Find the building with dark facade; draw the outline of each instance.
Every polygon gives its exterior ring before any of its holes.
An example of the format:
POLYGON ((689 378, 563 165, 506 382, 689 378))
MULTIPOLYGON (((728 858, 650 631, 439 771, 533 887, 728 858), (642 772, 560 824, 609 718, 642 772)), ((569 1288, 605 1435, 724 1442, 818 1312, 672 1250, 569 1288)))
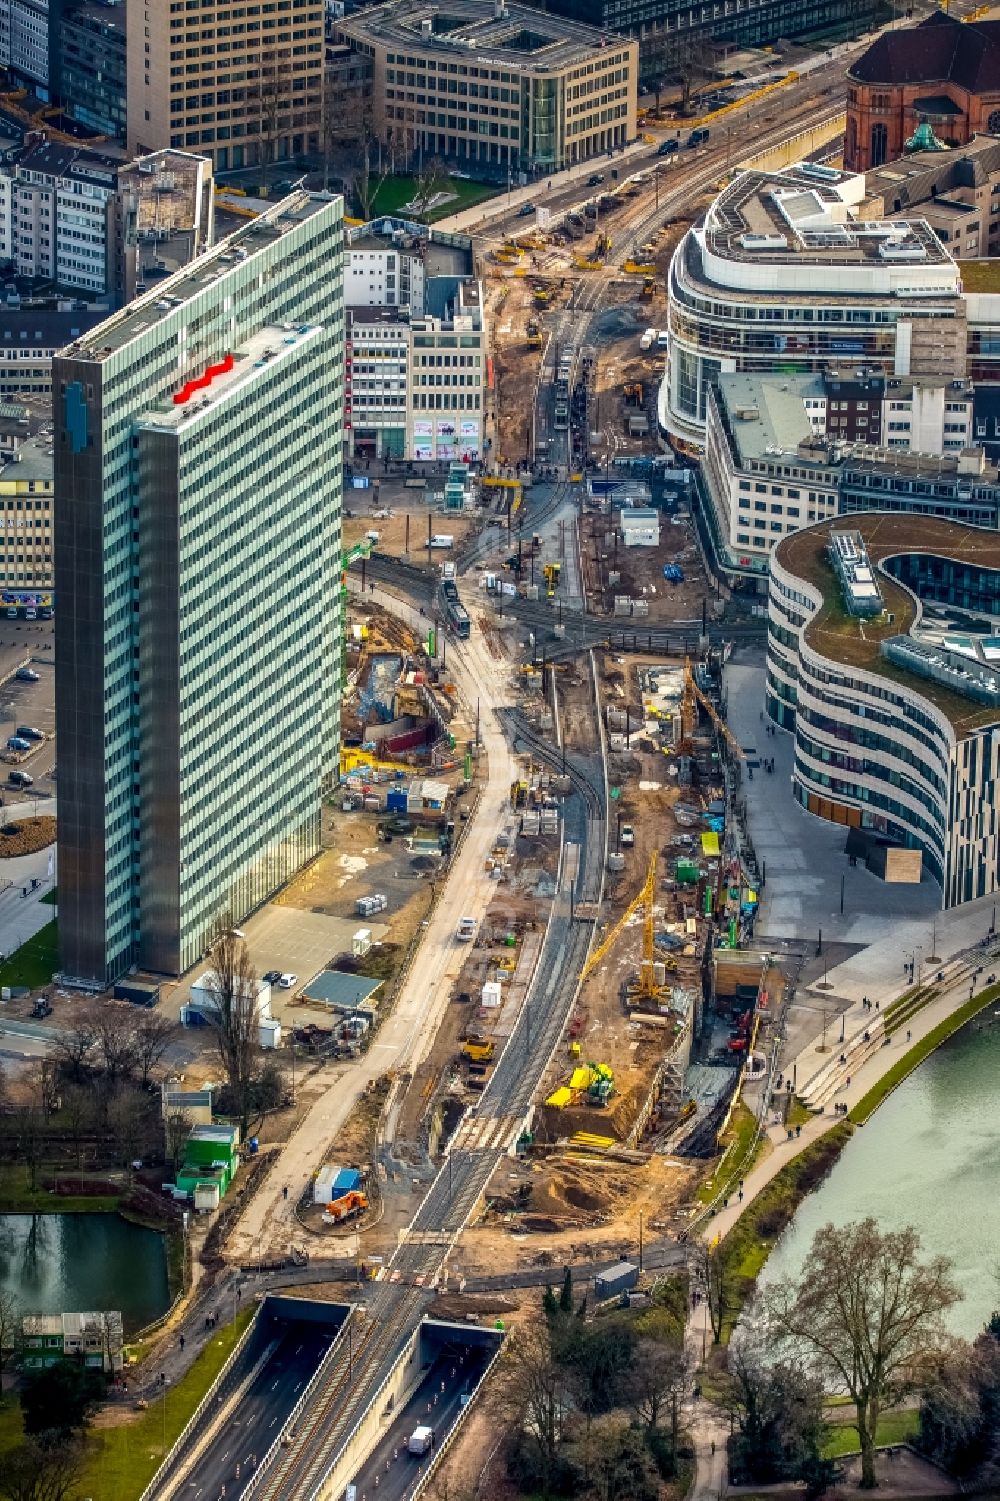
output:
POLYGON ((708 41, 727 48, 760 47, 794 35, 849 29, 855 34, 867 28, 881 8, 878 0, 737 0, 724 6, 707 6, 700 0, 532 0, 540 9, 582 21, 600 29, 635 38, 639 43, 639 62, 642 80, 647 84, 659 74, 676 66, 679 41, 685 48, 692 40, 703 48, 708 41))
POLYGON ((886 31, 849 67, 844 165, 848 171, 867 171, 902 156, 906 145, 924 121, 945 146, 965 145, 975 134, 1000 134, 1000 20, 961 20, 939 10, 917 25, 886 31))
POLYGON ((54 0, 49 11, 50 35, 50 83, 52 94, 68 117, 97 134, 124 142, 126 134, 126 42, 125 9, 123 4, 110 5, 90 3, 75 4, 54 0))
POLYGON ((320 850, 321 802, 339 768, 341 467, 343 399, 342 200, 298 192, 279 203, 59 353, 53 375, 55 432, 56 716, 60 747, 60 962, 66 980, 102 988, 134 966, 178 974, 200 959, 221 912, 240 922, 320 850))

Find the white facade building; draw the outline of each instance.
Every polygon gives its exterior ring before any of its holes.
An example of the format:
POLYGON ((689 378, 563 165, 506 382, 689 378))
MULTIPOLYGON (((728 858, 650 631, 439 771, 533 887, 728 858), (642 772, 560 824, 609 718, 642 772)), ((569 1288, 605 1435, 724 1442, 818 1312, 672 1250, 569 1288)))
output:
POLYGON ((766 706, 771 721, 794 736, 793 795, 810 813, 854 831, 854 851, 886 871, 886 849, 919 852, 924 870, 939 884, 945 909, 1000 889, 1000 645, 989 631, 1000 610, 1000 537, 939 518, 892 515, 874 511, 854 517, 848 542, 871 599, 854 600, 832 564, 831 549, 838 523, 820 524, 782 540, 771 561, 766 706), (982 618, 982 633, 950 631, 949 616, 957 608, 982 618))
POLYGON ((29 136, 24 146, 8 153, 0 168, 0 258, 7 260, 18 275, 50 280, 63 287, 97 295, 114 291, 115 221, 118 164, 95 153, 29 136))
POLYGON ((670 341, 661 412, 665 438, 683 451, 699 454, 704 444, 708 389, 722 373, 816 372, 846 360, 899 377, 926 376, 945 381, 966 373, 966 311, 957 264, 925 221, 915 214, 871 221, 858 217, 865 193, 865 178, 806 162, 777 174, 742 172, 715 200, 702 224, 688 231, 673 254, 668 280, 670 341))

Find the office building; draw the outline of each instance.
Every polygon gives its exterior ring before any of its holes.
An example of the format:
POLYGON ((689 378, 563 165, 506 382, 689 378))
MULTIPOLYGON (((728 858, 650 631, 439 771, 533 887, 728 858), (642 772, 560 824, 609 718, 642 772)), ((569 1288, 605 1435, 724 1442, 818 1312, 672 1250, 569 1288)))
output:
POLYGON ((962 146, 978 134, 1000 134, 1000 20, 953 16, 937 10, 917 25, 885 30, 849 68, 844 160, 847 171, 866 171, 903 156, 906 144, 924 123, 945 146, 962 146))
POLYGON ((849 528, 830 520, 785 537, 775 550, 770 578, 766 700, 768 718, 795 737, 792 793, 806 810, 849 831, 848 849, 890 878, 916 879, 924 872, 939 884, 945 909, 996 892, 1000 883, 1000 832, 997 803, 1000 785, 1000 644, 992 633, 1000 608, 1000 536, 950 521, 870 512, 853 517, 849 528), (954 630, 954 613, 962 615, 962 630, 954 630))
MULTIPOLYGON (((0 448, 0 585, 5 589, 33 589, 51 591, 53 587, 52 509, 53 505, 53 440, 51 431, 19 443, 8 457, 0 448)), ((5 408, 0 404, 0 420, 5 408)))
POLYGON ((866 196, 864 213, 878 219, 917 212, 927 221, 958 262, 995 255, 1000 251, 1000 222, 993 206, 1000 192, 1000 138, 981 134, 960 149, 909 152, 865 173, 866 196))
POLYGON ((182 973, 202 955, 221 911, 239 921, 293 875, 319 849, 321 799, 338 774, 340 669, 340 522, 343 341, 341 200, 296 192, 62 351, 55 364, 56 721, 59 738, 60 962, 66 980, 101 987, 134 965, 163 973, 182 973))
POLYGON ((899 377, 936 377, 941 383, 965 375, 969 334, 959 268, 945 245, 918 213, 875 219, 864 215, 865 179, 807 162, 779 173, 743 172, 717 196, 703 222, 686 232, 672 258, 668 277, 670 345, 660 400, 660 427, 669 441, 684 452, 699 453, 704 442, 708 390, 723 373, 813 372, 849 361, 899 377))
POLYGON ((171 146, 211 157, 216 172, 288 161, 319 152, 322 120, 324 61, 324 0, 283 0, 273 7, 247 7, 237 12, 222 0, 203 5, 126 0, 129 42, 127 64, 127 146, 132 154, 145 154, 171 146))
POLYGON ((638 39, 640 75, 647 83, 662 75, 670 76, 672 63, 675 67, 679 48, 692 41, 703 56, 713 43, 721 52, 739 48, 765 47, 781 38, 850 29, 856 34, 867 29, 879 8, 872 0, 768 0, 741 0, 723 7, 706 6, 698 0, 533 0, 540 10, 560 14, 603 30, 638 39))
POLYGON ((484 451, 488 347, 481 288, 475 276, 472 243, 467 237, 441 233, 414 223, 388 218, 349 230, 345 277, 348 328, 345 433, 346 450, 351 457, 398 459, 440 463, 477 461, 484 451))
POLYGON ((50 99, 49 78, 49 38, 50 28, 48 0, 0 0, 0 68, 8 69, 20 85, 26 85, 37 98, 46 103, 50 99))
POLYGON ((49 45, 50 91, 65 116, 96 134, 124 143, 126 132, 126 48, 125 7, 121 0, 114 4, 50 0, 49 13, 50 40, 49 45))
POLYGON ((373 63, 373 127, 376 138, 404 159, 432 155, 481 170, 541 175, 622 146, 636 138, 638 44, 579 23, 501 0, 490 6, 478 0, 455 0, 444 10, 430 0, 393 0, 340 21, 337 31, 373 63))
POLYGON ((966 384, 922 386, 910 380, 871 378, 860 372, 848 382, 837 371, 820 376, 754 377, 744 374, 723 374, 708 394, 708 422, 704 458, 695 482, 695 514, 704 550, 715 573, 729 589, 765 594, 770 556, 783 537, 815 522, 873 509, 933 515, 995 530, 1000 526, 1000 477, 981 449, 968 446, 973 395, 966 384), (927 408, 938 417, 915 425, 907 414, 927 408), (931 449, 919 452, 909 441, 914 435, 935 441, 931 449), (957 408, 955 423, 949 422, 948 406, 957 408), (860 409, 851 414, 837 410, 847 405, 860 409), (907 435, 895 430, 909 424, 907 435))

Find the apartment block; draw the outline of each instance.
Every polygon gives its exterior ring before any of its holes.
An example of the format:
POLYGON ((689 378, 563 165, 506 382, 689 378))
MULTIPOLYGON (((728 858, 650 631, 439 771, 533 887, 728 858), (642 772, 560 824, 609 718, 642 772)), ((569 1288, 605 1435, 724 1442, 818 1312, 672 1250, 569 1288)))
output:
POLYGON ((602 32, 573 20, 498 0, 491 6, 476 0, 455 0, 444 9, 427 0, 393 0, 340 21, 337 31, 373 63, 373 120, 376 137, 403 159, 434 154, 451 161, 537 176, 621 147, 635 138, 638 71, 638 43, 602 32))
POLYGON ((127 146, 131 153, 141 154, 171 146, 210 156, 216 171, 269 165, 319 151, 322 117, 324 68, 324 0, 272 0, 262 5, 237 5, 225 0, 199 4, 194 0, 126 0, 128 21, 127 106, 127 146))
POLYGON ((95 133, 124 143, 126 132, 126 90, 127 84, 125 6, 122 0, 113 4, 50 0, 49 15, 49 60, 51 93, 65 115, 95 133))
POLYGON ((340 623, 339 578, 344 349, 341 200, 298 193, 286 198, 64 350, 55 363, 56 722, 60 741, 60 952, 66 981, 102 987, 134 965, 176 975, 197 961, 222 910, 238 921, 268 898, 320 848, 321 804, 339 766, 340 623))
POLYGON ((478 461, 484 450, 488 350, 480 284, 475 276, 472 243, 467 237, 442 233, 408 221, 386 218, 349 231, 345 278, 348 329, 345 443, 348 456, 442 463, 478 461))

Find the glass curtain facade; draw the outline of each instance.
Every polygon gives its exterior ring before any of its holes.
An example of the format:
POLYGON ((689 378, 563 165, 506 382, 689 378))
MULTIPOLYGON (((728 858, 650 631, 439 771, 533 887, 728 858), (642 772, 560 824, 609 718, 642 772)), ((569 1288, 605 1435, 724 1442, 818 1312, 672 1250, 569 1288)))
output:
POLYGON ((56 466, 57 726, 60 739, 60 963, 66 977, 106 983, 136 964, 177 974, 201 954, 213 917, 228 906, 238 921, 318 849, 321 792, 334 781, 339 755, 339 588, 343 342, 341 202, 303 198, 273 226, 248 227, 159 290, 177 296, 118 315, 55 361, 56 466), (288 324, 315 331, 251 381, 170 430, 149 409, 159 400, 168 412, 175 391, 268 326, 288 324))

